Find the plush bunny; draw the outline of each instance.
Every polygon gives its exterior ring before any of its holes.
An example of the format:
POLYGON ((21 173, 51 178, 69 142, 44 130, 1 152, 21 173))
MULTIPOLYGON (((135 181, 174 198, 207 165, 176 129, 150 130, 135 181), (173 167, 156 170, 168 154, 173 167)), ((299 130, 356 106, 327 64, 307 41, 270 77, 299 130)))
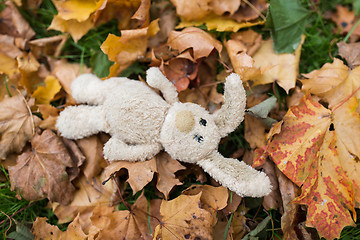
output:
POLYGON ((112 78, 102 81, 93 74, 84 74, 75 79, 71 86, 73 98, 79 103, 86 103, 90 105, 69 106, 60 114, 56 125, 62 136, 71 139, 79 139, 102 131, 108 133, 112 136, 103 149, 104 157, 111 161, 117 160, 142 161, 152 158, 163 149, 173 158, 184 162, 195 163, 200 166, 216 180, 220 183, 241 196, 261 197, 270 193, 272 188, 269 179, 265 173, 257 171, 240 160, 222 157, 217 150, 220 139, 237 128, 244 118, 246 99, 246 94, 239 76, 233 73, 226 78, 224 98, 225 102, 221 109, 210 115, 205 109, 196 104, 179 102, 175 87, 161 72, 158 68, 150 68, 147 72, 147 81, 148 85, 161 91, 162 97, 143 82, 122 77, 112 78))

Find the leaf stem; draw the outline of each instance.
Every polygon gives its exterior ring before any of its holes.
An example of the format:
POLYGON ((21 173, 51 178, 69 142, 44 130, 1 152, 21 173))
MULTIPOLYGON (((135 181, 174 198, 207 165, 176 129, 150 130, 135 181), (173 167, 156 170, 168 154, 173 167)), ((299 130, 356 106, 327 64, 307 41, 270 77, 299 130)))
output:
POLYGON ((360 86, 350 95, 342 102, 337 106, 333 108, 332 112, 334 112, 336 110, 346 102, 359 90, 360 90, 360 86))
POLYGON ((10 92, 8 87, 7 76, 5 76, 5 85, 7 92, 10 97, 12 97, 12 94, 10 92))
POLYGON ((360 23, 360 19, 357 20, 357 21, 353 26, 344 39, 344 42, 347 42, 351 35, 355 29, 359 24, 360 23))

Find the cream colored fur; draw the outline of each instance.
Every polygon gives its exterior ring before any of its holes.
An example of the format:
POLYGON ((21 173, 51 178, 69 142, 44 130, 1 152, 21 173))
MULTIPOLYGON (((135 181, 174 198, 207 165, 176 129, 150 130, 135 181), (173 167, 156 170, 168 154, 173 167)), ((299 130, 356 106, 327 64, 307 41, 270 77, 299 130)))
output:
POLYGON ((271 185, 268 177, 263 173, 257 171, 236 159, 222 157, 217 151, 219 141, 240 124, 244 117, 246 97, 240 78, 237 74, 232 74, 227 77, 225 85, 225 102, 221 109, 214 114, 209 114, 204 108, 192 103, 180 103, 174 86, 161 72, 158 68, 150 68, 147 72, 147 83, 152 87, 160 90, 163 98, 145 84, 139 81, 130 80, 126 78, 112 78, 102 81, 92 74, 84 74, 75 79, 72 85, 72 94, 77 102, 89 104, 66 108, 60 115, 56 125, 63 137, 77 139, 101 132, 109 133, 112 137, 104 146, 104 157, 111 161, 118 160, 141 161, 151 158, 163 149, 171 155, 171 157, 181 161, 198 164, 216 180, 241 196, 247 196, 260 197, 268 194, 271 190, 271 185))

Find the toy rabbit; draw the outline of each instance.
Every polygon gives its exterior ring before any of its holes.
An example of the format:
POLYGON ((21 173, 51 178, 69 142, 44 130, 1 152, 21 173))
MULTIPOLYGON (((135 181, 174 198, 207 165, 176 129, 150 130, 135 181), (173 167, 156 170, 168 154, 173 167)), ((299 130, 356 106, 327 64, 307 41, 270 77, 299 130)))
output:
POLYGON ((233 72, 226 78, 224 98, 225 102, 221 109, 210 115, 205 109, 196 104, 179 102, 176 89, 172 83, 163 75, 159 69, 154 67, 147 70, 147 82, 149 86, 160 90, 162 97, 143 82, 121 77, 115 77, 102 81, 93 74, 83 74, 73 81, 71 88, 74 99, 79 103, 85 103, 89 105, 69 106, 60 114, 56 125, 62 136, 71 139, 79 139, 100 132, 110 133, 111 138, 104 146, 103 152, 105 158, 111 161, 119 160, 136 161, 143 161, 151 158, 163 149, 173 158, 183 162, 194 163, 200 166, 216 180, 220 183, 241 196, 261 197, 270 193, 272 188, 269 179, 265 173, 258 171, 236 159, 222 157, 217 150, 220 139, 237 128, 239 124, 243 121, 246 102, 246 94, 239 76, 233 72))

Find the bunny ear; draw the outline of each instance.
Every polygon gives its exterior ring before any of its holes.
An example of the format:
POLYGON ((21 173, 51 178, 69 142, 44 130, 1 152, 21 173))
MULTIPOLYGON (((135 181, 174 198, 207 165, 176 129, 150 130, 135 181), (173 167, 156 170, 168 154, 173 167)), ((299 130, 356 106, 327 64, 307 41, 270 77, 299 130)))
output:
POLYGON ((243 121, 245 112, 246 102, 246 93, 243 87, 242 82, 238 74, 232 73, 226 79, 224 95, 224 103, 220 110, 214 113, 215 122, 218 127, 221 137, 225 137, 229 133, 235 130, 242 121, 243 121))
POLYGON ((266 174, 258 171, 243 162, 236 159, 226 158, 221 155, 217 152, 214 152, 206 158, 196 163, 203 168, 209 175, 221 184, 226 187, 233 191, 240 196, 258 197, 262 197, 268 195, 272 190, 270 180, 266 174))

